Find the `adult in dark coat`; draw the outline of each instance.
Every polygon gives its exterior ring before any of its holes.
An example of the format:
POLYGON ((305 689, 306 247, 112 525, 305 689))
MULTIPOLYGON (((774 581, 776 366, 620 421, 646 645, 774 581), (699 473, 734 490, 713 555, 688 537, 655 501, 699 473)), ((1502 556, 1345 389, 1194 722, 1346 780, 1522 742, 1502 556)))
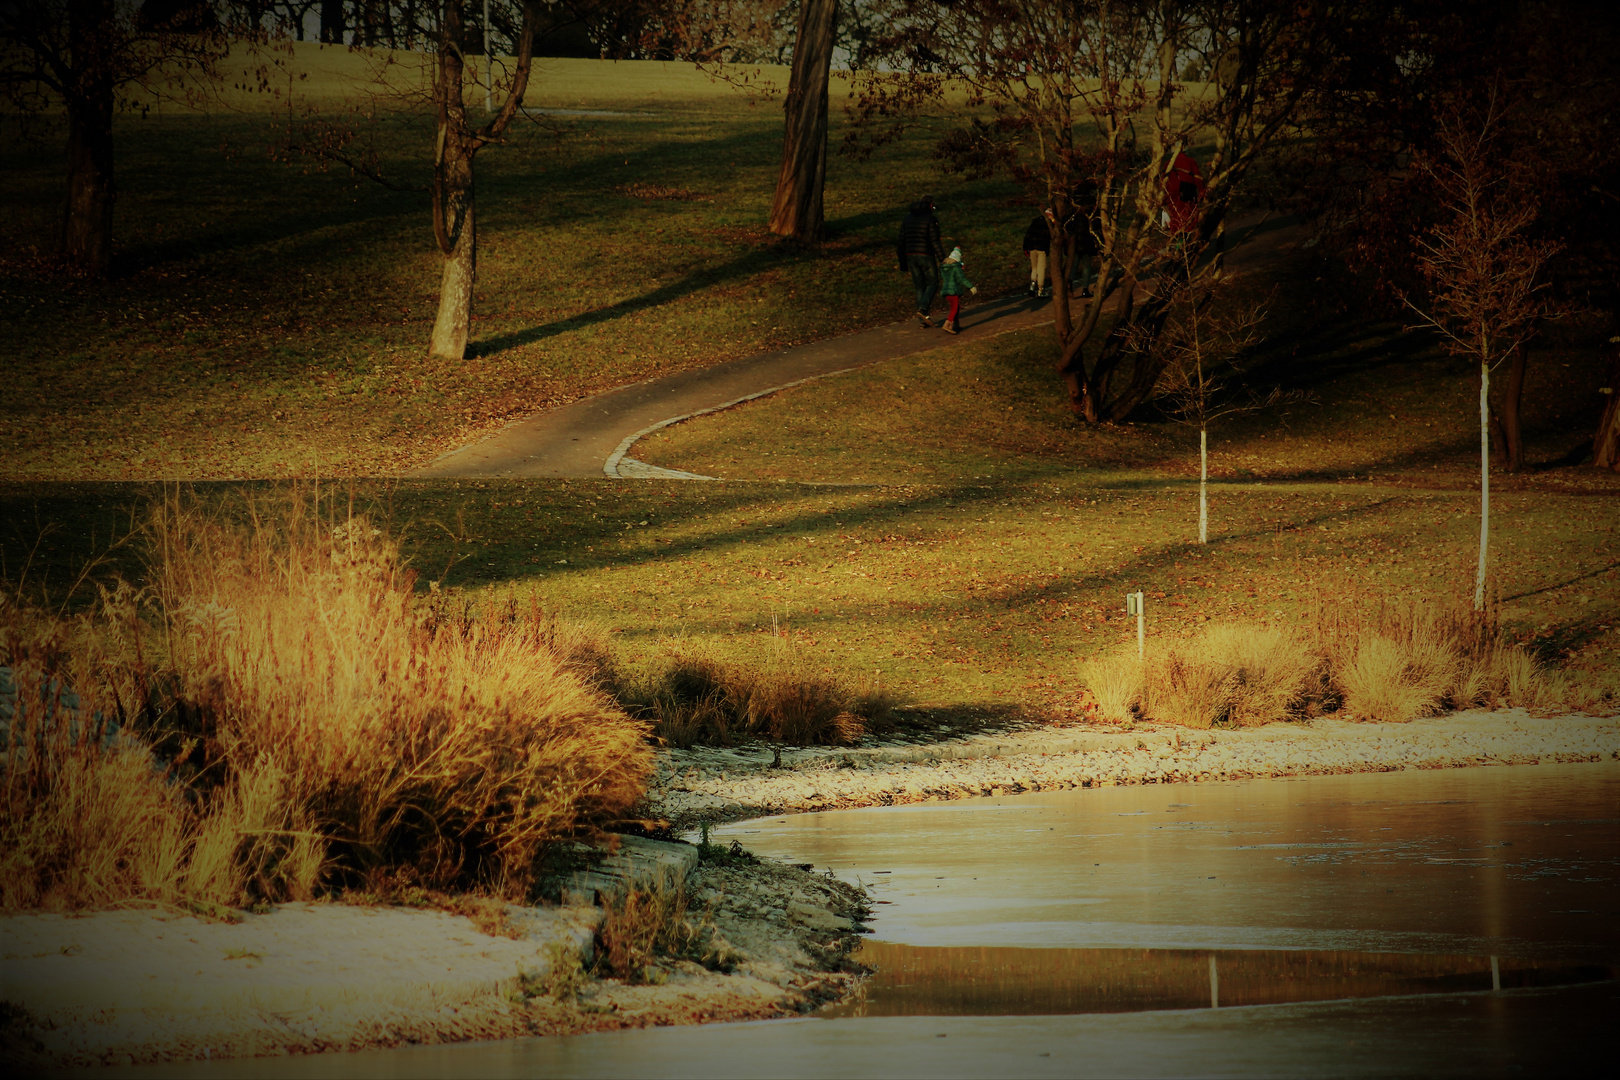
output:
POLYGON ((1044 216, 1036 215, 1026 229, 1023 240, 1023 249, 1030 261, 1030 277, 1027 291, 1034 296, 1047 296, 1046 284, 1048 259, 1050 250, 1050 232, 1044 216))
POLYGON ((929 312, 939 288, 938 266, 945 256, 940 229, 932 197, 925 196, 911 205, 901 225, 897 245, 899 268, 910 273, 915 292, 917 312, 923 326, 932 328, 929 312))
POLYGON ((1073 255, 1074 261, 1070 270, 1072 279, 1078 287, 1080 297, 1089 296, 1096 276, 1096 257, 1099 252, 1097 237, 1099 186, 1095 180, 1088 178, 1079 184, 1069 198, 1074 209, 1069 230, 1074 239, 1073 255))

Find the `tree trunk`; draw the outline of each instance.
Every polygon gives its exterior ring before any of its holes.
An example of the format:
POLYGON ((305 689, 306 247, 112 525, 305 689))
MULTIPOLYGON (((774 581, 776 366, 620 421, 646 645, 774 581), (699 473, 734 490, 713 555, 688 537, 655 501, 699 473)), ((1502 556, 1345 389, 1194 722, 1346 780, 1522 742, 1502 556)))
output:
POLYGON ((448 192, 446 214, 453 241, 451 251, 444 253, 440 301, 430 345, 430 357, 457 360, 463 359, 469 334, 476 268, 476 236, 473 191, 469 177, 465 190, 448 192))
POLYGON ((334 44, 342 44, 345 36, 345 0, 321 0, 321 14, 320 39, 323 43, 334 44))
POLYGON ((461 25, 457 3, 444 4, 446 43, 441 45, 435 93, 438 109, 437 150, 432 194, 435 238, 444 257, 439 308, 431 339, 430 356, 458 361, 464 357, 469 330, 476 269, 476 231, 474 207, 474 139, 467 122, 463 90, 464 68, 461 51, 447 43, 460 43, 461 25))
POLYGON ((1475 611, 1484 611, 1487 556, 1489 531, 1489 403, 1488 399, 1489 383, 1489 365, 1482 362, 1481 369, 1479 405, 1481 438, 1481 524, 1474 604, 1475 611))
POLYGON ((1508 473, 1516 473, 1522 470, 1524 463, 1524 450, 1522 437, 1521 410, 1522 396, 1527 360, 1525 346, 1521 344, 1511 354, 1500 418, 1500 433, 1505 469, 1508 473))
POLYGON ((784 104, 785 128, 781 168, 768 224, 773 233, 805 241, 818 237, 824 223, 823 194, 826 174, 828 95, 831 56, 835 41, 837 0, 802 0, 788 93, 784 104))
POLYGON ((74 83, 66 101, 69 122, 67 197, 59 243, 59 256, 68 264, 94 276, 105 276, 110 264, 114 196, 112 127, 114 95, 109 59, 98 52, 109 43, 114 6, 110 0, 73 0, 69 9, 69 26, 74 44, 74 83))
POLYGON ((464 35, 460 0, 444 0, 436 47, 438 62, 433 91, 437 115, 437 132, 432 199, 434 237, 444 258, 439 307, 430 343, 430 356, 458 361, 464 357, 469 332, 474 288, 477 278, 477 243, 475 210, 474 159, 480 147, 499 139, 521 107, 530 74, 537 2, 525 0, 522 27, 518 36, 512 84, 498 114, 479 130, 469 125, 464 97, 464 35))
POLYGON ((1620 471, 1620 354, 1610 362, 1606 389, 1607 401, 1597 428, 1593 447, 1594 463, 1597 467, 1620 471))

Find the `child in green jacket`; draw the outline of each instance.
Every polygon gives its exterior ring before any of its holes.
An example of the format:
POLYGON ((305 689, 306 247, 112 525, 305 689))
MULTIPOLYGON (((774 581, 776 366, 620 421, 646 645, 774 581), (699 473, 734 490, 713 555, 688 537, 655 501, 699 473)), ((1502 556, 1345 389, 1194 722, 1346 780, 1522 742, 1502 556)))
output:
POLYGON ((947 304, 947 318, 942 327, 947 333, 958 334, 961 297, 965 292, 976 295, 977 289, 966 277, 962 261, 962 254, 960 248, 956 246, 949 254, 941 267, 941 293, 947 304))

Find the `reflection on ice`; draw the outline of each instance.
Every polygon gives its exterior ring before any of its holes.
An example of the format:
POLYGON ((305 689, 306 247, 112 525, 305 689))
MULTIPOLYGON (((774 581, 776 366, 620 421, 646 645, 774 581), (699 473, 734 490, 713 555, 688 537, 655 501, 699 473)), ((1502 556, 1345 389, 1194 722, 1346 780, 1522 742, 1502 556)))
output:
POLYGON ((1137 949, 1049 949, 986 947, 923 947, 868 940, 857 958, 876 969, 863 999, 823 1012, 828 1017, 1049 1015, 1205 1008, 1572 985, 1620 978, 1620 967, 1606 964, 1548 963, 1486 956, 1328 951, 1137 949))

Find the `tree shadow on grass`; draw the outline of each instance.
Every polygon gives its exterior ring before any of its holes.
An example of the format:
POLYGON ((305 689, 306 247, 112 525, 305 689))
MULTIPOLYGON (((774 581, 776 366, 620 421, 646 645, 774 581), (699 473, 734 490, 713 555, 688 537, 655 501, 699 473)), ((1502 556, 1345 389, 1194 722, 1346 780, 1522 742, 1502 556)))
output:
MULTIPOLYGON (((823 257, 822 246, 788 241, 773 241, 742 252, 727 262, 690 271, 675 281, 599 309, 541 325, 494 335, 468 344, 468 358, 482 358, 551 338, 562 334, 641 314, 728 282, 747 279, 763 273, 823 257)), ((859 234, 863 227, 883 219, 883 213, 867 213, 833 221, 839 235, 859 234)), ((840 257, 869 251, 883 246, 878 239, 840 246, 835 254, 840 257)))

